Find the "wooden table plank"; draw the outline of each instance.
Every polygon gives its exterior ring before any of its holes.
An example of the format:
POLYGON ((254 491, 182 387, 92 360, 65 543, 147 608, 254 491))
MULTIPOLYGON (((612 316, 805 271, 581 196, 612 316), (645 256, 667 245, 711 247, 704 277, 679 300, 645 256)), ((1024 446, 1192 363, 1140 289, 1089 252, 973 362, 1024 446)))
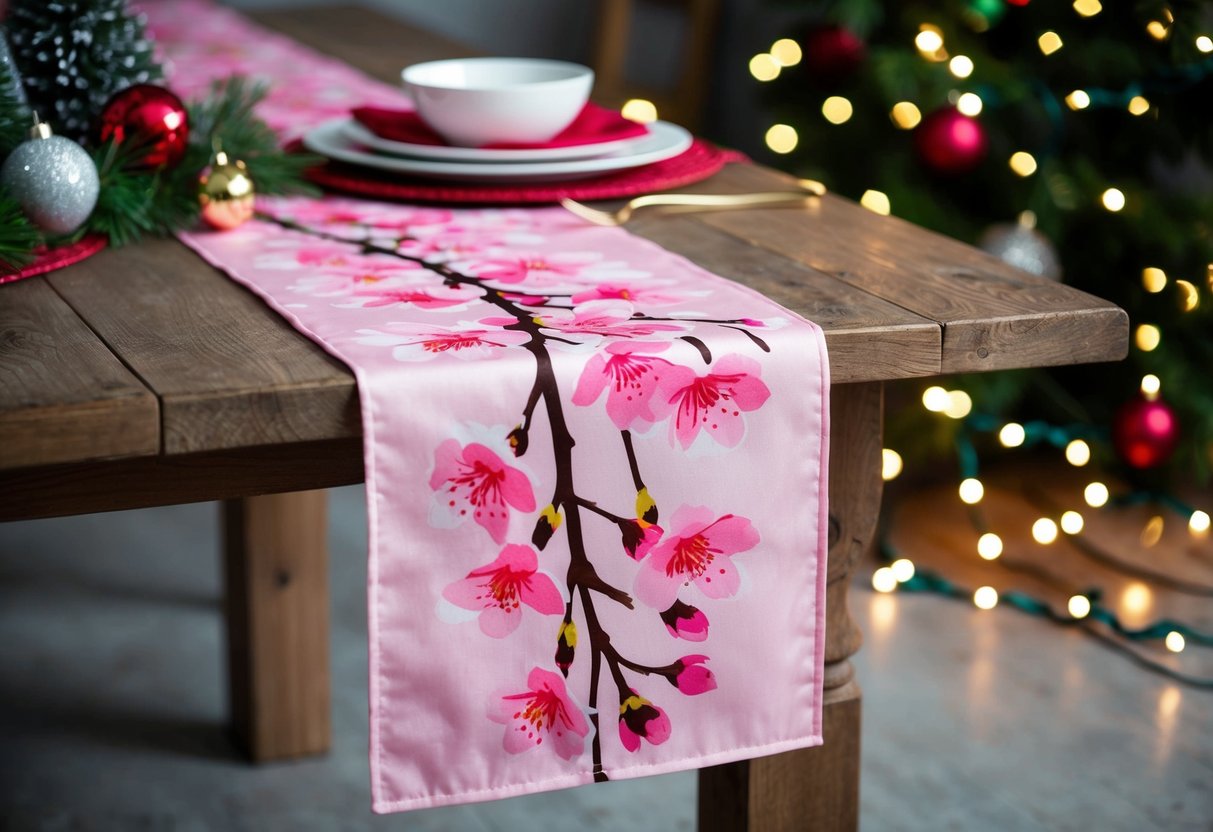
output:
POLYGON ((160 445, 158 404, 153 394, 121 362, 42 278, 32 278, 0 287, 0 469, 158 453, 160 445))
MULTIPOLYGON (((964 372, 1119 360, 1127 354, 1128 320, 1126 313, 1111 303, 1065 285, 1025 273, 980 250, 893 217, 881 217, 847 200, 828 195, 807 211, 727 212, 697 215, 697 220, 758 246, 816 268, 940 324, 944 329, 940 365, 942 373, 964 372)), ((772 190, 794 186, 793 177, 754 165, 731 165, 709 183, 712 190, 731 191, 772 190)))
POLYGON ((889 379, 939 374, 940 330, 938 324, 802 264, 740 240, 686 216, 649 214, 628 224, 629 230, 685 257, 709 271, 741 283, 820 325, 825 333, 833 383, 868 380, 874 375, 889 379))
POLYGON ((123 360, 134 369, 161 400, 164 454, 172 454, 358 436, 361 431, 355 382, 347 369, 294 329, 253 294, 235 284, 175 240, 158 240, 107 252, 48 277, 55 288, 123 360))

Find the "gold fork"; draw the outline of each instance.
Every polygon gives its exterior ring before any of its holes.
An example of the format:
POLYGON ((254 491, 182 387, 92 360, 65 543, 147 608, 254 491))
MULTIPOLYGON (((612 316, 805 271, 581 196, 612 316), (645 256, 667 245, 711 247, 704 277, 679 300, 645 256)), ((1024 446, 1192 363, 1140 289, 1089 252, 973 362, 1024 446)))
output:
POLYGON ((568 198, 562 199, 560 204, 571 212, 592 223, 605 226, 619 226, 629 221, 635 211, 641 208, 659 206, 674 206, 682 210, 706 209, 713 210, 759 206, 796 205, 825 194, 827 190, 823 184, 814 180, 797 180, 803 190, 764 192, 736 194, 651 194, 632 199, 616 211, 602 211, 568 198))

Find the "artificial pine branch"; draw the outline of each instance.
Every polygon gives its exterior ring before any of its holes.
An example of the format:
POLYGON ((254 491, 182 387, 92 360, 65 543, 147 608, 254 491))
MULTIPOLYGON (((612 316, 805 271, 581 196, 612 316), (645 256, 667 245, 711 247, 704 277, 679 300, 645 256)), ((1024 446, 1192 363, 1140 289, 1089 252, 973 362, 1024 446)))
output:
POLYGON ((32 252, 42 241, 41 235, 25 216, 18 202, 0 190, 0 272, 15 272, 33 260, 32 252))

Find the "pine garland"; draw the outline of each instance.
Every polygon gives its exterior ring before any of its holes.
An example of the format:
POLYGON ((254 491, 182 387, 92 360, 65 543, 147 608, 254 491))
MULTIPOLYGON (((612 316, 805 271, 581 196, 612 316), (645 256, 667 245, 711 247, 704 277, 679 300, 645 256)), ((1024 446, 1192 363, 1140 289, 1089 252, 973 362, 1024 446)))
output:
POLYGON ((18 202, 0 190, 0 273, 16 271, 31 262, 33 249, 41 243, 41 235, 25 216, 18 202))
POLYGON ((152 43, 145 37, 143 17, 127 12, 125 0, 17 0, 11 4, 5 23, 12 51, 32 109, 54 125, 56 132, 83 144, 89 136, 95 116, 114 93, 130 85, 162 79, 162 70, 154 59, 152 43))

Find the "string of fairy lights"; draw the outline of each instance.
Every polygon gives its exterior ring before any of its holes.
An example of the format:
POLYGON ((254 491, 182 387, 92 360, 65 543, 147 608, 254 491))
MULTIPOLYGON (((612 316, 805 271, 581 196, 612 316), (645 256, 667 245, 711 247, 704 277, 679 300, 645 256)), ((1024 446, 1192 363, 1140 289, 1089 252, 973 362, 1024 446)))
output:
MULTIPOLYGON (((957 497, 966 507, 975 531, 975 554, 985 562, 999 561, 1004 556, 1004 537, 992 528, 980 507, 987 494, 979 472, 979 457, 973 437, 985 434, 994 436, 1003 448, 1014 449, 1045 445, 1059 448, 1067 463, 1081 469, 1092 461, 1091 445, 1075 432, 1083 430, 1036 421, 1025 423, 1001 420, 989 414, 974 413, 971 397, 963 390, 948 390, 936 384, 923 391, 922 406, 928 411, 960 422, 956 445, 959 474, 957 497)), ((872 587, 883 594, 901 590, 934 592, 955 598, 967 597, 979 610, 990 610, 1007 600, 1018 610, 1062 623, 1077 623, 1089 618, 1107 626, 1114 633, 1129 641, 1158 641, 1170 653, 1181 653, 1190 643, 1213 647, 1213 637, 1181 622, 1165 619, 1137 629, 1124 625, 1112 609, 1100 603, 1100 591, 1091 589, 1069 593, 1064 614, 1055 610, 1046 602, 1016 590, 1001 594, 993 585, 981 585, 968 594, 938 574, 920 570, 911 558, 896 553, 883 532, 881 550, 885 561, 871 576, 872 587)), ((1193 584, 1115 559, 1082 537, 1087 524, 1083 511, 1150 501, 1184 520, 1189 535, 1196 540, 1209 539, 1213 521, 1208 511, 1188 505, 1171 494, 1133 491, 1117 495, 1101 479, 1092 479, 1082 488, 1082 505, 1050 507, 1031 521, 1030 535, 1035 544, 1047 548, 1065 537, 1077 548, 1110 568, 1127 573, 1140 581, 1130 585, 1123 602, 1128 610, 1140 612, 1149 606, 1150 590, 1140 579, 1193 595, 1213 597, 1213 586, 1193 584)), ((1152 513, 1139 534, 1143 549, 1160 543, 1166 522, 1164 513, 1152 513)), ((905 468, 901 455, 891 447, 882 449, 882 477, 886 482, 896 479, 905 468)), ((1213 681, 1182 675, 1149 658, 1134 654, 1134 660, 1191 685, 1213 686, 1213 681)), ((1147 376, 1142 383, 1143 395, 1157 394, 1157 377, 1147 376)), ((1038 567, 1013 567, 1041 577, 1038 567)), ((1052 578, 1055 589, 1065 586, 1052 578)))

